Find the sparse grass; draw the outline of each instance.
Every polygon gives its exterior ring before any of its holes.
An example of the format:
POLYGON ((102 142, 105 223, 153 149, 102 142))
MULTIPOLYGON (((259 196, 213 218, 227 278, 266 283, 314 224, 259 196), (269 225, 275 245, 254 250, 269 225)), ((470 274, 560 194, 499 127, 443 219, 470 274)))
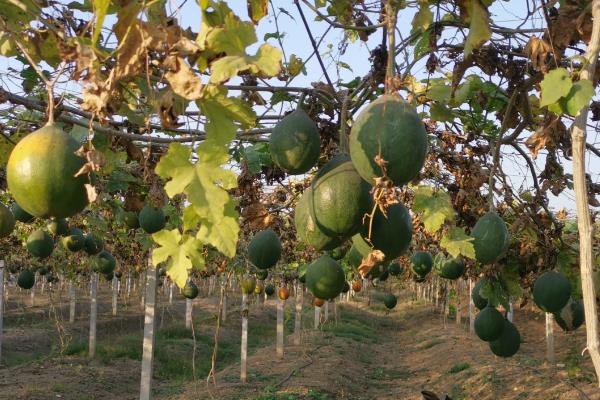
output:
POLYGON ((38 361, 43 360, 51 356, 48 352, 36 351, 34 352, 27 352, 11 353, 7 352, 2 354, 2 360, 3 366, 10 367, 19 365, 38 361))
POLYGON ((450 397, 454 400, 462 400, 467 398, 464 390, 461 386, 461 385, 456 383, 452 385, 452 388, 450 392, 450 397))
POLYGON ((437 338, 429 341, 420 346, 420 349, 429 349, 439 344, 445 343, 444 342, 444 340, 437 338))
POLYGON ((574 346, 570 348, 566 358, 565 359, 565 367, 567 374, 568 379, 572 381, 581 381, 592 382, 594 377, 590 374, 586 374, 586 372, 582 369, 581 364, 584 360, 584 358, 576 347, 574 346))
POLYGON ((254 400, 298 400, 299 398, 297 395, 293 394, 270 394, 266 395, 262 395, 253 399, 254 400))
POLYGON ((69 344, 65 349, 63 353, 65 355, 75 355, 82 354, 87 352, 88 346, 86 342, 82 341, 76 341, 69 343, 69 344))
POLYGON ((380 367, 374 369, 371 375, 371 379, 380 380, 378 379, 383 379, 385 376, 385 369, 380 367))
POLYGON ((99 360, 105 363, 109 363, 111 360, 116 359, 126 358, 134 360, 141 360, 142 356, 142 344, 141 335, 137 334, 132 334, 119 337, 117 340, 105 341, 98 344, 96 352, 99 360))
MULTIPOLYGON (((180 325, 173 325, 157 331, 155 351, 155 375, 162 379, 179 383, 192 380, 194 376, 194 368, 192 364, 192 357, 194 346, 192 331, 180 325)), ((99 341, 97 347, 97 359, 108 365, 112 360, 125 358, 139 361, 142 357, 142 338, 141 333, 136 333, 99 341)), ((206 355, 212 354, 214 339, 212 333, 201 333, 196 328, 196 352, 195 365, 196 377, 204 377, 209 373, 211 360, 206 355)), ((239 359, 239 337, 230 338, 220 337, 217 361, 218 368, 222 369, 239 359)), ((248 347, 250 353, 263 346, 275 337, 275 326, 269 328, 259 324, 249 326, 249 338, 248 347)), ((66 355, 86 355, 88 351, 87 341, 77 341, 69 344, 64 353, 66 355)))
POLYGON ((64 392, 66 389, 66 385, 62 383, 56 383, 52 385, 51 390, 54 392, 59 392, 57 393, 64 392))
POLYGON ((340 322, 336 325, 327 324, 322 327, 322 331, 331 333, 336 336, 347 338, 360 342, 374 343, 377 339, 377 334, 375 330, 368 325, 358 322, 360 321, 344 320, 346 321, 340 322))
POLYGON ((459 363, 458 363, 452 366, 448 372, 450 374, 456 374, 460 372, 470 368, 471 367, 469 363, 463 362, 459 363))
POLYGON ((306 397, 307 400, 329 400, 333 398, 327 393, 322 392, 318 392, 314 390, 310 389, 306 397))

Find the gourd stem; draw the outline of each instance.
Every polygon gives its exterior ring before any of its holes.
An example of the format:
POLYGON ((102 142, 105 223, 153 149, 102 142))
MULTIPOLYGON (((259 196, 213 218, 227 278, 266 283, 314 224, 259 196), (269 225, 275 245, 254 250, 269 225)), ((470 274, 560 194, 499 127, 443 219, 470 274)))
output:
POLYGON ((304 98, 305 100, 306 94, 305 92, 301 92, 298 99, 297 108, 300 109, 305 109, 304 98))
POLYGON ((347 91, 343 99, 342 106, 340 114, 340 133, 339 131, 340 139, 340 152, 345 154, 349 154, 349 143, 347 131, 347 116, 348 110, 349 96, 347 91))
POLYGON ((385 82, 385 93, 390 94, 394 92, 394 86, 393 82, 394 78, 395 56, 395 33, 397 17, 396 12, 396 8, 394 4, 395 0, 387 0, 385 7, 386 13, 387 23, 386 27, 387 31, 387 60, 385 82))

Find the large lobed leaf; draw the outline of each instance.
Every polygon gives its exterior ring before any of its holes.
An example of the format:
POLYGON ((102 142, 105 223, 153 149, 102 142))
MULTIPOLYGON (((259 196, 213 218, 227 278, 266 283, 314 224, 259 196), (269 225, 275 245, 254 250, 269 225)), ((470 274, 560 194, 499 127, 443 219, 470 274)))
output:
POLYGON ((177 236, 173 233, 168 243, 163 236, 155 237, 155 241, 162 240, 161 245, 167 248, 158 254, 165 259, 165 253, 171 257, 171 267, 176 267, 175 276, 185 283, 181 277, 191 267, 190 260, 196 257, 193 246, 208 244, 213 246, 226 256, 231 257, 235 255, 239 232, 238 213, 236 209, 237 202, 226 191, 237 186, 236 173, 222 167, 229 159, 229 145, 239 127, 249 127, 255 122, 255 114, 247 104, 236 98, 228 97, 226 89, 206 85, 202 98, 197 103, 202 113, 209 121, 205 124, 206 138, 196 149, 198 159, 195 163, 191 161, 192 148, 178 143, 171 143, 168 151, 156 166, 156 173, 168 181, 165 186, 166 194, 172 198, 182 193, 186 195, 189 205, 184 211, 183 216, 184 238, 190 232, 195 232, 194 242, 177 236), (175 247, 174 243, 179 243, 183 248, 177 253, 170 247, 175 247))
POLYGON ((462 228, 456 227, 450 227, 440 241, 440 246, 446 250, 451 255, 456 258, 461 255, 473 259, 475 258, 475 251, 473 243, 472 244, 473 238, 467 235, 462 228))
POLYGON ((438 232, 446 220, 453 220, 455 216, 455 212, 452 206, 451 200, 448 194, 440 190, 435 191, 432 187, 421 185, 415 191, 415 195, 412 209, 416 212, 423 212, 422 219, 426 231, 430 233, 438 232))

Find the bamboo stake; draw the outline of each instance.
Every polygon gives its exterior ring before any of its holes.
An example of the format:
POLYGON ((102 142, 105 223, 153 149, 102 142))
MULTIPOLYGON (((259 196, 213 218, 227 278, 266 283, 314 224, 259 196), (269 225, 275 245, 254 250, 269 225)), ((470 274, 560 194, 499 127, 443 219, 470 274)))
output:
POLYGON ((98 279, 98 273, 93 272, 91 276, 90 283, 90 317, 89 340, 89 348, 88 352, 89 358, 94 358, 96 351, 96 342, 97 334, 96 336, 97 320, 97 301, 98 279))
POLYGON ((70 301, 69 310, 69 321, 71 324, 74 323, 75 319, 76 309, 76 290, 73 281, 69 281, 69 297, 70 301))
POLYGON ((284 355, 284 314, 285 300, 278 298, 277 301, 277 326, 276 331, 277 335, 276 346, 276 351, 278 358, 282 359, 284 355))
POLYGON ((301 287, 296 290, 296 312, 295 316, 294 339, 294 345, 300 345, 301 341, 302 320, 303 298, 303 291, 301 287))
POLYGON ((242 297, 241 313, 242 315, 242 327, 241 350, 241 366, 240 379, 243 384, 247 383, 247 355, 248 333, 248 295, 243 292, 242 297))
POLYGON ((554 364, 555 360, 554 339, 553 325, 554 321, 554 315, 551 313, 545 313, 546 319, 545 327, 546 329, 546 342, 547 346, 546 351, 546 359, 550 364, 554 364))
POLYGON ((155 339, 156 317, 157 277, 157 268, 153 265, 151 255, 148 260, 148 268, 145 275, 146 277, 145 291, 146 295, 145 308, 143 348, 140 387, 140 400, 152 400, 152 394, 151 388, 152 382, 154 353, 155 339))

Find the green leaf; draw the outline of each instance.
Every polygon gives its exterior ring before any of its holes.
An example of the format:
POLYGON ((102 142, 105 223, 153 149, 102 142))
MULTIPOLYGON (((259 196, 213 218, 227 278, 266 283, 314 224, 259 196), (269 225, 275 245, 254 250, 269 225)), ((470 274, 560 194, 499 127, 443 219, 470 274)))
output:
POLYGON ((415 15, 412 21, 412 32, 420 30, 421 32, 426 31, 433 21, 433 15, 430 9, 427 0, 423 1, 420 1, 420 6, 419 10, 415 15))
POLYGON ((471 54, 473 50, 479 48, 484 43, 491 38, 492 33, 490 27, 489 15, 486 7, 483 6, 480 0, 465 0, 461 9, 466 11, 466 15, 461 15, 464 21, 470 24, 469 27, 469 32, 464 45, 464 53, 465 57, 471 54))
POLYGON ((295 100, 297 98, 296 97, 285 91, 277 91, 271 96, 270 101, 271 105, 273 106, 282 102, 286 101, 290 102, 295 100))
POLYGON ((115 169, 110 175, 107 183, 105 188, 107 192, 111 192, 120 191, 125 192, 128 188, 130 183, 134 183, 139 180, 128 172, 121 169, 115 169))
POLYGON ((9 35, 3 32, 0 32, 0 56, 9 57, 15 56, 18 54, 16 50, 16 46, 14 42, 10 39, 9 35))
MULTIPOLYGON (((242 128, 248 128, 254 125, 256 120, 256 114, 248 104, 237 98, 231 97, 227 97, 227 89, 215 86, 206 86, 204 89, 204 96, 197 103, 203 115, 207 117, 209 121, 205 126, 207 134, 207 140, 200 145, 200 147, 214 144, 222 147, 222 153, 223 157, 228 157, 227 147, 230 141, 234 139, 237 128, 233 121, 237 121, 242 128)), ((220 165, 228 160, 226 158, 218 160, 220 165)), ((209 155, 201 154, 200 157, 205 160, 209 155)))
POLYGON ((262 18, 268 14, 268 0, 248 0, 248 12, 250 17, 255 24, 259 22, 262 18))
POLYGON ((451 227, 443 237, 440 242, 440 246, 445 249, 448 253, 454 257, 457 257, 461 255, 475 260, 475 250, 472 242, 473 238, 467 235, 462 228, 456 227, 451 227))
POLYGON ((200 216, 196 213, 193 207, 186 207, 183 211, 183 225, 184 233, 191 230, 195 230, 198 226, 200 224, 201 220, 200 216))
POLYGON ((242 55, 226 56, 219 59, 211 64, 211 72, 210 83, 221 83, 226 81, 242 72, 246 72, 263 77, 271 77, 276 75, 280 72, 282 55, 280 50, 268 44, 263 44, 259 49, 255 56, 242 55))
POLYGON ((588 105, 595 92, 593 84, 591 80, 583 79, 585 80, 580 80, 574 83, 566 98, 562 99, 560 103, 564 102, 563 107, 569 115, 574 116, 585 106, 588 105))
POLYGON ((509 309, 509 296, 507 292, 499 281, 495 280, 491 280, 482 286, 480 290, 480 294, 483 298, 487 299, 489 304, 494 307, 500 304, 507 310, 509 309))
POLYGON ((183 219, 185 232, 197 229, 196 238, 199 242, 212 245, 227 256, 231 257, 235 255, 239 232, 238 215, 236 208, 237 203, 232 199, 227 191, 237 186, 237 180, 234 172, 221 166, 229 160, 229 144, 235 136, 238 126, 249 127, 255 122, 255 115, 251 108, 239 99, 227 96, 227 89, 208 85, 204 89, 203 97, 197 103, 202 113, 207 119, 205 126, 207 137, 197 148, 198 161, 194 164, 191 160, 192 148, 173 142, 168 151, 161 159, 156 167, 157 175, 169 180, 165 186, 165 190, 170 198, 184 192, 190 205, 185 210, 183 219))
POLYGON ((455 116, 449 108, 442 104, 436 102, 432 102, 430 106, 430 116, 432 120, 440 122, 448 122, 454 120, 455 116))
POLYGON ((422 220, 426 231, 430 233, 435 233, 440 229, 446 220, 452 220, 455 216, 455 212, 452 206, 451 200, 447 193, 440 190, 436 191, 431 187, 422 185, 418 187, 415 191, 413 206, 413 210, 417 212, 423 212, 422 220))
POLYGON ((190 162, 191 149, 178 143, 172 143, 166 155, 162 157, 156 168, 156 172, 162 177, 172 179, 164 186, 167 194, 172 197, 182 192, 186 194, 188 200, 191 204, 185 216, 186 230, 191 229, 190 220, 200 225, 197 238, 205 243, 211 244, 224 254, 230 257, 235 255, 236 246, 239 230, 237 219, 237 213, 234 209, 235 203, 230 197, 226 190, 234 187, 237 182, 234 172, 223 169, 218 165, 207 163, 200 161, 195 165, 190 162), (191 209, 198 215, 191 219, 191 209))
POLYGON ((547 73, 540 84, 541 90, 541 96, 540 107, 546 106, 557 102, 561 98, 567 96, 572 88, 573 84, 568 72, 565 68, 557 68, 547 73))
POLYGON ((450 101, 451 97, 452 88, 448 85, 447 85, 441 80, 432 81, 430 86, 427 91, 427 97, 438 102, 442 104, 446 104, 450 101))
POLYGON ((430 51, 430 37, 431 31, 427 30, 419 36, 419 38, 414 47, 414 58, 419 59, 430 51))
POLYGON ((257 42, 257 39, 253 23, 241 21, 234 13, 230 12, 225 16, 223 26, 210 31, 206 38, 207 44, 210 49, 219 52, 223 52, 229 55, 245 55, 245 48, 257 42))
POLYGON ((502 285, 506 290, 510 298, 516 299, 522 297, 522 289, 520 285, 520 281, 519 266, 513 263, 504 266, 501 270, 499 274, 499 278, 502 285))
POLYGON ((306 70, 303 62, 301 58, 297 57, 295 54, 291 54, 288 62, 287 69, 288 74, 293 77, 298 75, 302 72, 305 76, 306 74, 306 70))
POLYGON ((265 42, 269 39, 281 39, 285 37, 285 33, 275 32, 271 32, 269 33, 265 33, 263 39, 265 42))
POLYGON ((192 149, 177 143, 174 143, 169 146, 168 152, 160 160, 156 167, 156 173, 163 178, 172 178, 165 184, 165 190, 168 196, 172 198, 178 194, 183 193, 195 178, 195 170, 194 166, 190 161, 191 153, 192 149))
POLYGON ((41 11, 40 5, 34 0, 13 0, 8 2, 3 1, 0 8, 0 18, 4 20, 9 30, 16 33, 22 31, 24 27, 29 26, 29 22, 37 18, 41 11))
POLYGON ((202 243, 193 237, 188 235, 182 235, 177 229, 160 231, 152 235, 153 240, 160 246, 153 250, 152 255, 153 263, 156 265, 167 261, 167 275, 181 288, 185 287, 188 277, 188 271, 195 265, 204 264, 202 253, 202 243))
POLYGON ((473 97, 477 95, 482 86, 482 82, 480 77, 476 75, 469 75, 464 79, 463 83, 459 85, 454 94, 452 101, 452 105, 457 106, 470 101, 473 97))
POLYGON ((92 45, 95 45, 101 32, 105 17, 107 13, 111 0, 93 0, 94 4, 95 13, 96 21, 94 27, 92 39, 92 45))

